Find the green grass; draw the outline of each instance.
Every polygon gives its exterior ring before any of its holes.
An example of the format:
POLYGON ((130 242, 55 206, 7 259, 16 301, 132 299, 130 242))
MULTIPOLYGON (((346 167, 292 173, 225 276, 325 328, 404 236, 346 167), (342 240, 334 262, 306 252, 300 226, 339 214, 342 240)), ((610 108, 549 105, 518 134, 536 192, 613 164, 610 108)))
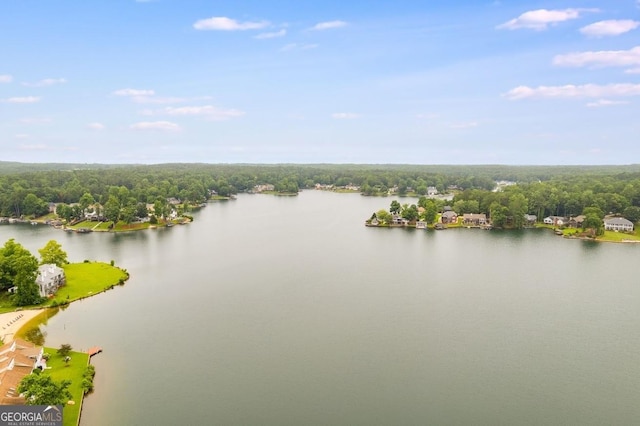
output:
POLYGON ((640 237, 637 230, 633 232, 635 233, 630 233, 610 231, 605 231, 604 235, 597 238, 598 240, 605 241, 619 242, 628 241, 640 241, 640 237))
POLYGON ((73 405, 65 405, 63 409, 63 425, 68 426, 77 426, 83 398, 83 391, 82 386, 83 374, 88 364, 89 360, 88 354, 80 352, 70 352, 71 361, 66 365, 64 360, 61 356, 57 354, 57 348, 44 347, 44 351, 51 355, 47 363, 48 368, 45 373, 50 374, 51 378, 57 381, 66 380, 72 381, 69 390, 72 395, 71 399, 76 403, 73 405))
POLYGON ((97 262, 67 264, 63 267, 66 277, 66 284, 59 289, 54 298, 48 300, 42 306, 49 306, 54 303, 63 303, 70 302, 102 292, 127 279, 127 273, 120 269, 107 263, 97 262))

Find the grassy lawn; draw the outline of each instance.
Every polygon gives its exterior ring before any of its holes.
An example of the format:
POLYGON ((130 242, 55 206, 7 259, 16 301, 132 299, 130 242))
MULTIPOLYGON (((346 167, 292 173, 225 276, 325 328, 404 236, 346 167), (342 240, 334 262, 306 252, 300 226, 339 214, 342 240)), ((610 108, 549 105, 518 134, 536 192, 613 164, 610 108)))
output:
POLYGON ((71 399, 76 403, 73 405, 65 405, 63 409, 63 425, 67 426, 76 426, 78 422, 83 396, 82 382, 83 378, 83 374, 88 364, 89 358, 88 354, 79 352, 70 352, 71 361, 66 365, 61 356, 57 354, 57 348, 44 347, 44 352, 51 354, 50 358, 47 362, 47 367, 50 367, 46 371, 55 381, 68 380, 72 381, 69 389, 72 395, 71 399))
POLYGON ((48 306, 56 302, 59 303, 70 302, 99 293, 119 284, 121 280, 126 280, 127 276, 126 272, 116 267, 106 263, 98 262, 86 262, 84 263, 76 263, 65 265, 63 268, 65 272, 67 283, 59 289, 55 297, 44 303, 43 306, 48 306))
POLYGON ((619 242, 626 241, 640 241, 640 237, 637 230, 632 233, 609 231, 605 231, 603 236, 598 237, 598 240, 607 241, 619 242))

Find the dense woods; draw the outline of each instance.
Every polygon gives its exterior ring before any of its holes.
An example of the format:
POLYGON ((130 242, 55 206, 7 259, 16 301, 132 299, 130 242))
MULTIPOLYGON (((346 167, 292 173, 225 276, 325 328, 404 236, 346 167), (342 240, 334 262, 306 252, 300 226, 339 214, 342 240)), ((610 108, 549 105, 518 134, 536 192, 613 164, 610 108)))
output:
POLYGON ((458 213, 477 212, 496 217, 507 216, 520 217, 520 212, 534 214, 540 219, 547 215, 581 215, 586 208, 594 207, 604 214, 621 214, 635 222, 640 219, 640 165, 616 166, 510 166, 492 165, 470 166, 430 165, 264 165, 196 164, 118 165, 28 164, 0 162, 0 217, 40 216, 48 212, 50 203, 62 204, 57 213, 68 220, 79 216, 89 206, 95 203, 102 206, 102 214, 109 220, 130 218, 143 215, 147 204, 154 204, 158 212, 166 208, 167 199, 174 198, 190 204, 205 202, 213 192, 223 196, 251 190, 257 185, 272 184, 277 192, 296 192, 300 189, 313 187, 317 184, 338 186, 357 185, 364 196, 386 194, 392 189, 396 195, 426 195, 428 187, 435 187, 440 193, 451 191, 455 194, 452 204, 458 213), (517 185, 506 186, 502 191, 493 191, 498 180, 514 181, 517 185))

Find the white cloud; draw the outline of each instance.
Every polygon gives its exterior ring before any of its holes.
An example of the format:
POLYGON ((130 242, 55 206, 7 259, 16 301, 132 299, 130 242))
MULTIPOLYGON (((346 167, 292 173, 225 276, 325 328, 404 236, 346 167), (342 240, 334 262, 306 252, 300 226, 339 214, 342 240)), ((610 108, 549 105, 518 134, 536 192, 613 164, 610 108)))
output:
POLYGON ((114 91, 112 94, 118 96, 152 96, 155 94, 154 90, 136 89, 132 89, 128 88, 126 89, 122 89, 114 91))
POLYGON ((577 52, 561 55, 556 55, 553 60, 553 64, 558 66, 581 67, 585 66, 604 67, 619 67, 640 65, 640 45, 628 50, 610 51, 593 51, 577 52))
POLYGON ((201 106, 171 107, 165 108, 164 112, 169 115, 178 116, 201 116, 213 121, 223 121, 242 116, 246 113, 242 111, 234 109, 223 109, 210 105, 201 106))
POLYGON ((633 30, 640 26, 640 22, 632 20, 604 20, 586 26, 580 29, 580 32, 585 35, 593 37, 616 36, 633 30))
POLYGON ((27 96, 25 97, 12 97, 5 100, 6 102, 11 103, 19 103, 23 104, 30 103, 36 103, 40 101, 41 99, 40 97, 32 96, 27 96))
POLYGON ((626 70, 625 69, 625 73, 630 74, 640 74, 640 67, 636 68, 634 68, 626 70))
POLYGON ((148 130, 171 131, 176 131, 180 130, 180 126, 175 123, 167 121, 157 121, 153 122, 140 122, 132 124, 129 128, 136 130, 148 130))
POLYGON ((228 31, 251 30, 261 29, 268 26, 270 22, 264 21, 255 21, 239 22, 233 19, 226 17, 211 17, 211 18, 199 20, 194 23, 193 27, 198 30, 209 30, 228 31))
POLYGON ((586 106, 591 108, 602 107, 617 105, 627 104, 630 102, 624 101, 616 101, 605 99, 599 99, 598 101, 592 102, 587 103, 586 106))
POLYGON ((254 38, 259 39, 268 39, 282 37, 286 35, 286 29, 281 29, 281 30, 274 32, 268 32, 259 34, 254 37, 254 38))
POLYGON ((13 81, 13 77, 10 75, 4 74, 6 75, 0 75, 0 83, 9 83, 13 81))
POLYGON ((511 30, 523 28, 527 28, 537 30, 543 30, 547 29, 549 25, 553 25, 562 22, 579 18, 583 12, 597 12, 599 9, 574 9, 554 10, 540 9, 538 10, 528 11, 513 19, 496 27, 498 29, 507 29, 511 30))
POLYGON ((67 80, 63 78, 58 78, 56 79, 52 78, 48 78, 32 83, 27 83, 29 82, 22 83, 23 86, 32 87, 45 87, 54 85, 58 84, 62 84, 67 82, 67 80))
POLYGON ((540 86, 536 88, 532 88, 527 86, 519 86, 507 92, 504 96, 512 100, 531 98, 600 98, 611 97, 634 96, 640 96, 640 84, 621 83, 623 84, 596 85, 598 84, 575 85, 553 86, 540 86))
POLYGON ((17 139, 24 140, 30 138, 30 135, 28 134, 16 134, 14 137, 17 139))
POLYGON ((348 25, 347 22, 339 20, 333 20, 335 21, 330 21, 322 22, 318 23, 311 28, 311 30, 324 30, 344 27, 348 25))
POLYGON ((335 119, 356 119, 361 117, 361 114, 355 113, 346 112, 342 112, 340 113, 334 113, 330 116, 335 119))
POLYGON ((103 124, 98 122, 95 122, 87 124, 87 128, 94 130, 101 131, 105 129, 107 127, 103 124))

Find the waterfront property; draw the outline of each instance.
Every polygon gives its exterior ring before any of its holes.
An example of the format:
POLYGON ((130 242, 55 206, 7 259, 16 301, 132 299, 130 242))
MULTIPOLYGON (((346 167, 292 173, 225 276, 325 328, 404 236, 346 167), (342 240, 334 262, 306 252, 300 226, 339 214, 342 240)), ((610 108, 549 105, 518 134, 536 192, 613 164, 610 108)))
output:
POLYGON ((634 229, 634 224, 626 218, 620 217, 614 217, 610 218, 604 218, 604 226, 605 230, 632 232, 634 229))
POLYGON ((463 215, 463 223, 468 226, 479 226, 487 224, 487 219, 485 214, 483 213, 469 213, 463 215))
POLYGON ((24 398, 20 396, 17 390, 19 384, 22 379, 29 374, 36 368, 46 369, 46 362, 43 358, 43 348, 34 344, 21 339, 16 339, 5 344, 0 347, 0 405, 24 404, 24 398))
POLYGON ((449 223, 456 223, 457 221, 457 217, 458 217, 455 211, 451 210, 447 210, 442 213, 441 218, 442 223, 446 224, 449 223))
POLYGON ((55 295, 58 289, 66 283, 65 273, 63 269, 54 264, 43 264, 38 269, 38 274, 36 280, 36 284, 38 285, 39 291, 41 297, 47 297, 55 295))
POLYGON ((559 216, 548 216, 543 219, 543 223, 549 225, 560 226, 564 226, 567 221, 568 221, 567 218, 559 216))

